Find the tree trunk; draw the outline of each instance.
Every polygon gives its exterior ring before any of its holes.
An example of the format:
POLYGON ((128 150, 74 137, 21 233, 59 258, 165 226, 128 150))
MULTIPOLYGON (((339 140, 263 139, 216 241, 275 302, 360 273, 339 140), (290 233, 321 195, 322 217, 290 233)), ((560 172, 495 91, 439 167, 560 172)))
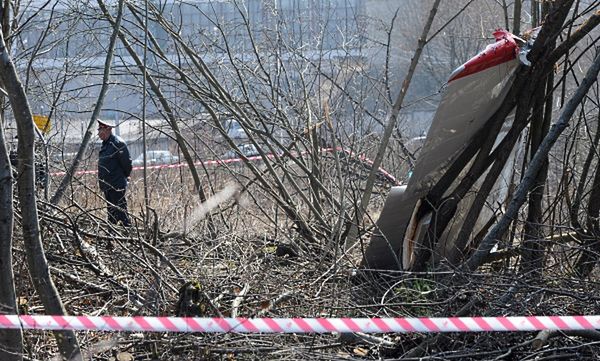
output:
MULTIPOLYGON (((546 158, 539 172, 536 177, 533 187, 529 195, 528 212, 523 234, 523 252, 521 262, 521 271, 535 278, 539 278, 542 274, 544 257, 544 247, 543 240, 544 236, 542 227, 543 205, 543 197, 548 171, 548 159, 546 158)), ((534 107, 533 112, 534 120, 532 121, 530 143, 531 148, 530 151, 533 158, 543 138, 548 132, 551 118, 552 100, 553 77, 550 75, 547 81, 546 91, 540 90, 536 100, 538 105, 534 107), (548 100, 544 101, 547 96, 548 100)))
MULTIPOLYGON (((51 278, 47 261, 44 251, 39 228, 35 189, 34 152, 34 144, 35 136, 33 119, 26 95, 4 43, 4 35, 0 32, 0 82, 7 92, 17 126, 18 144, 18 171, 19 175, 17 187, 22 216, 22 229, 28 267, 34 287, 40 298, 48 315, 64 315, 65 311, 58 292, 51 278)), ((61 354, 68 359, 80 358, 79 346, 75 333, 71 331, 55 331, 54 333, 61 354)))
MULTIPOLYGON (((0 314, 17 314, 16 296, 14 282, 14 277, 12 267, 13 212, 13 184, 12 169, 9 161, 9 157, 5 141, 4 128, 0 126, 0 290, 0 314)), ((21 330, 0 330, 0 360, 22 360, 23 342, 21 330)))
POLYGON ((587 230, 582 236, 584 243, 583 249, 575 265, 576 274, 580 277, 586 277, 590 274, 600 257, 600 225, 598 219, 600 215, 600 160, 597 164, 587 208, 587 219, 586 224, 587 230))
POLYGON ((520 30, 522 2, 521 0, 515 0, 514 4, 514 8, 513 25, 512 33, 519 36, 520 30))
MULTIPOLYGON (((548 159, 546 157, 537 175, 529 195, 528 206, 528 212, 523 234, 523 248, 520 271, 534 278, 540 278, 543 272, 544 256, 545 253, 543 240, 544 238, 542 223, 543 210, 543 197, 548 171, 548 159)), ((530 153, 532 158, 536 153, 542 140, 548 132, 550 126, 552 111, 553 87, 554 79, 551 72, 548 77, 545 88, 539 87, 535 100, 536 104, 533 109, 531 128, 530 145, 530 153)), ((549 4, 543 4, 543 16, 546 16, 550 10, 549 4)), ((552 40, 550 47, 555 48, 556 44, 552 40)))

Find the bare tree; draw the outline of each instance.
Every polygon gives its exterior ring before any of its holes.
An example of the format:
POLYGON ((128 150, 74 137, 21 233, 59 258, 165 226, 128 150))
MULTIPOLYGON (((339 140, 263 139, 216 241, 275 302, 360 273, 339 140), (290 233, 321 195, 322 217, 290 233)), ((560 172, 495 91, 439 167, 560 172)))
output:
MULTIPOLYGON (((17 124, 17 132, 19 139, 17 156, 19 161, 18 171, 19 177, 17 184, 18 195, 22 217, 22 229, 30 275, 37 292, 48 314, 59 315, 66 314, 58 292, 52 280, 40 235, 35 190, 34 144, 35 136, 33 120, 26 96, 4 42, 4 35, 0 33, 0 59, 3 70, 0 75, 0 83, 6 90, 17 124)), ((74 331, 56 331, 55 336, 62 355, 68 358, 79 358, 79 346, 74 331)))
POLYGON ((100 114, 106 93, 108 88, 108 84, 110 76, 111 63, 112 63, 115 45, 120 27, 123 11, 123 0, 120 0, 118 4, 117 15, 115 23, 115 27, 108 46, 104 69, 102 85, 90 120, 88 123, 86 131, 76 156, 68 170, 65 177, 62 180, 51 200, 51 204, 58 204, 63 196, 65 191, 72 180, 72 178, 80 163, 89 145, 96 122, 100 114))
MULTIPOLYGON (((15 291, 13 268, 12 248, 13 234, 13 180, 12 169, 6 144, 5 139, 4 127, 0 127, 0 211, 0 287, 4 290, 0 296, 0 314, 17 314, 16 296, 15 291)), ((22 335, 21 330, 2 330, 0 333, 0 358, 8 360, 21 360, 23 348, 22 335)))
MULTIPOLYGON (((5 314, 17 314, 17 309, 12 256, 14 216, 13 201, 13 172, 6 143, 4 111, 6 93, 1 83, 2 93, 0 100, 0 146, 0 202, 1 206, 0 219, 0 286, 4 291, 0 297, 0 313, 5 314)), ((21 360, 23 348, 22 330, 1 330, 0 335, 0 357, 9 360, 21 360)), ((2 4, 0 8, 1 29, 3 33, 10 34, 10 10, 2 4)), ((8 44, 5 44, 5 52, 8 44)))

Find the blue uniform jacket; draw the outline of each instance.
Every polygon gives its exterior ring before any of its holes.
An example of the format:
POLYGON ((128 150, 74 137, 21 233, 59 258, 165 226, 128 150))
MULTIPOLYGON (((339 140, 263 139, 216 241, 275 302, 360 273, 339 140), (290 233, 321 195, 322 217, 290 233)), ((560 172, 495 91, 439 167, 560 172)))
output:
POLYGON ((131 175, 132 163, 127 146, 121 138, 112 134, 107 140, 103 141, 99 154, 98 169, 98 174, 100 189, 104 191, 111 189, 121 190, 126 188, 127 184, 127 178, 131 175))

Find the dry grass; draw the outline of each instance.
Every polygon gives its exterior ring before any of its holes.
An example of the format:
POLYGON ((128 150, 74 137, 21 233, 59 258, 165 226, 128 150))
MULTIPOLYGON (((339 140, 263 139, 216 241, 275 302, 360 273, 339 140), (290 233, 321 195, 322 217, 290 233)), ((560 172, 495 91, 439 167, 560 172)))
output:
MULTIPOLYGON (((183 168, 148 172, 150 204, 158 216, 157 229, 143 230, 143 184, 140 173, 134 173, 128 195, 130 210, 138 226, 129 229, 115 228, 105 223, 104 201, 96 192, 95 175, 83 176, 72 184, 73 197, 61 205, 62 212, 49 211, 44 206, 42 225, 44 242, 54 277, 68 312, 72 314, 105 315, 175 315, 182 285, 190 282, 200 285, 207 298, 205 316, 278 317, 340 317, 449 316, 467 304, 472 304, 470 315, 577 314, 598 313, 600 284, 591 281, 583 282, 566 276, 561 266, 573 246, 557 243, 547 277, 538 283, 526 282, 513 274, 517 260, 496 264, 470 277, 425 277, 395 273, 363 278, 352 276, 360 261, 364 241, 348 251, 326 239, 319 244, 307 244, 273 201, 257 187, 242 188, 251 175, 242 167, 212 169, 202 180, 211 185, 213 198, 200 207, 190 178, 183 168), (205 216, 210 213, 215 228, 210 230, 205 216)), ((108 360, 126 352, 139 360, 247 360, 263 359, 296 360, 380 359, 415 355, 416 347, 429 337, 422 334, 377 335, 373 338, 333 335, 290 335, 127 333, 78 332, 81 344, 94 360, 108 360)), ((596 357, 598 350, 594 340, 578 338, 553 338, 544 349, 533 352, 527 343, 536 335, 531 333, 512 333, 497 337, 493 334, 459 334, 441 337, 437 346, 430 346, 420 355, 436 359, 493 359, 507 353, 515 360, 556 355, 583 359, 596 357)), ((15 273, 21 312, 43 313, 43 309, 29 282, 21 244, 17 233, 15 273)), ((50 333, 27 331, 27 351, 31 359, 50 359, 57 352, 50 333)), ((376 213, 384 197, 376 195, 372 212, 376 213)), ((355 168, 345 179, 362 176, 355 168)), ((334 178, 327 181, 332 188, 337 182, 334 178)))

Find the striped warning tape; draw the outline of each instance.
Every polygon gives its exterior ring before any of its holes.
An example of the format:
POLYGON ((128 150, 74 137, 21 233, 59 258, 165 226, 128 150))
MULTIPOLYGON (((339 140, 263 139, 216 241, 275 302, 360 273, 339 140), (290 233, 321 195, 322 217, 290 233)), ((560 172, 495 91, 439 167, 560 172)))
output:
MULTIPOLYGON (((221 164, 227 164, 240 162, 243 160, 240 158, 229 158, 231 159, 215 160, 210 160, 202 162, 195 162, 194 165, 205 165, 205 166, 221 164)), ((175 164, 168 164, 147 166, 146 169, 150 170, 155 169, 169 169, 185 167, 189 165, 186 163, 177 163, 175 164)), ((75 175, 96 174, 98 170, 84 170, 75 172, 75 175)), ((64 176, 67 172, 62 171, 50 173, 53 176, 64 176)), ((260 160, 263 158, 260 156, 252 156, 246 158, 251 161, 256 160, 260 160)), ((144 166, 137 166, 132 168, 132 171, 144 169, 144 166)), ((271 158, 275 157, 271 153, 266 157, 271 158)))
MULTIPOLYGON (((370 166, 373 164, 373 161, 363 155, 358 155, 351 151, 339 147, 337 148, 323 148, 319 150, 323 153, 327 153, 335 151, 343 152, 352 157, 356 158, 370 166)), ((243 158, 228 158, 230 159, 200 161, 193 164, 197 166, 203 165, 207 166, 228 164, 242 162, 243 158)), ((168 164, 148 166, 146 168, 147 170, 160 169, 167 169, 187 167, 187 163, 178 163, 176 164, 168 164)), ((391 182, 394 184, 400 184, 398 180, 391 174, 382 168, 380 166, 379 172, 391 182)), ((98 170, 83 170, 75 172, 75 175, 96 174, 98 170)), ((247 157, 249 161, 263 160, 262 156, 258 155, 247 157)), ((67 172, 61 171, 50 173, 51 176, 65 176, 67 172)), ((137 166, 132 168, 133 171, 143 169, 143 166, 137 166)), ((267 154, 266 157, 271 159, 276 156, 272 154, 267 154)), ((300 153, 301 157, 309 152, 305 151, 300 153)))
POLYGON ((223 318, 150 317, 74 316, 21 315, 0 315, 0 329, 78 330, 149 332, 189 332, 212 333, 337 333, 360 332, 366 333, 451 332, 527 331, 552 330, 585 330, 600 329, 600 316, 525 316, 503 317, 459 317, 437 318, 432 317, 414 318, 406 317, 396 318, 223 318))

